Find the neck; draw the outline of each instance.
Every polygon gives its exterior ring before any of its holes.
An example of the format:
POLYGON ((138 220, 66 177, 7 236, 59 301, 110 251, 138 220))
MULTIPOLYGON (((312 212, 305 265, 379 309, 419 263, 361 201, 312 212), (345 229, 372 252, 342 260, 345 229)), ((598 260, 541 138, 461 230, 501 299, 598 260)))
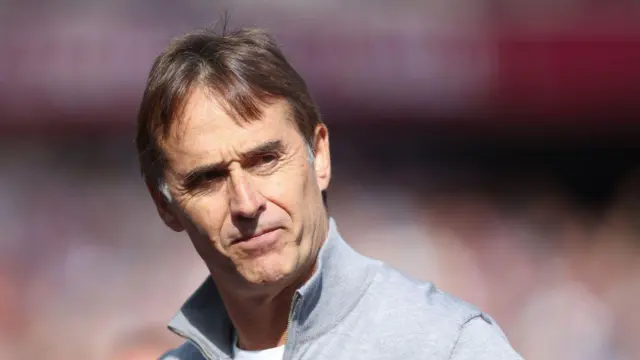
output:
POLYGON ((312 275, 315 267, 311 265, 298 280, 274 294, 251 297, 220 293, 230 319, 236 331, 238 339, 238 347, 247 350, 262 350, 276 347, 286 344, 289 316, 294 295, 298 288, 306 282, 312 275))
POLYGON ((284 291, 271 299, 238 302, 230 306, 226 306, 230 318, 236 330, 238 341, 237 347, 247 350, 261 350, 276 347, 285 344, 288 322, 288 313, 290 308, 293 295, 290 291, 284 291))
POLYGON ((294 293, 309 280, 315 271, 316 262, 318 253, 328 234, 328 219, 317 227, 318 232, 313 235, 319 243, 314 246, 315 250, 311 256, 312 261, 299 271, 299 275, 291 282, 274 290, 262 292, 248 297, 246 293, 239 293, 233 289, 223 289, 219 287, 220 294, 226 310, 238 336, 238 347, 247 350, 262 350, 277 347, 285 344, 287 337, 288 324, 294 293))

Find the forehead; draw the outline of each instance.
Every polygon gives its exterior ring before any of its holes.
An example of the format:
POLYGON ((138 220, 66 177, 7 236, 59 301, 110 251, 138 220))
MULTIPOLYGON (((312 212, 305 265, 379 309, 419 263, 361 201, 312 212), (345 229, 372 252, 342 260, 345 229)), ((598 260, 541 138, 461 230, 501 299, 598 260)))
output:
MULTIPOLYGON (((192 90, 185 100, 183 110, 161 145, 169 161, 174 160, 182 165, 191 166, 199 164, 203 161, 223 161, 222 157, 235 152, 240 152, 270 140, 278 139, 289 140, 293 137, 301 137, 297 131, 293 121, 289 104, 284 99, 262 106, 262 113, 259 119, 246 121, 232 116, 212 92, 199 87, 192 90)), ((175 167, 179 164, 171 164, 175 167)))

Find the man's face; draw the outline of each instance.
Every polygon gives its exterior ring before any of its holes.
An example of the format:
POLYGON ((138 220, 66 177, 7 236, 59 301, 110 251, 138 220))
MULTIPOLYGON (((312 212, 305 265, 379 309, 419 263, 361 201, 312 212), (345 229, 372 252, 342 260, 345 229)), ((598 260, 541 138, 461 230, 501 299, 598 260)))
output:
POLYGON ((283 100, 264 106, 262 118, 248 122, 235 120, 227 113, 212 93, 203 88, 194 88, 186 100, 183 113, 161 144, 167 160, 165 175, 167 189, 173 201, 165 202, 157 192, 154 197, 160 213, 166 224, 176 231, 186 230, 196 249, 207 265, 218 285, 225 284, 229 286, 267 284, 292 280, 311 266, 326 235, 327 217, 320 192, 327 188, 330 178, 330 164, 328 136, 325 126, 317 126, 313 143, 307 144, 297 129, 287 102, 283 100), (313 147, 316 157, 309 152, 313 147))

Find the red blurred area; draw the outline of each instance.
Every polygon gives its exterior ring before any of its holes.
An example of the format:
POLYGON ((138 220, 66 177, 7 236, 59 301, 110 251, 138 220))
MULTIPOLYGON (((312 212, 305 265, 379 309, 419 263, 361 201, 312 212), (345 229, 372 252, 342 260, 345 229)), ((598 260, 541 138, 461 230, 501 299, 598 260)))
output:
POLYGON ((493 106, 515 116, 520 115, 540 114, 539 121, 547 127, 560 119, 569 119, 581 116, 603 122, 613 127, 617 121, 638 122, 637 115, 640 111, 640 37, 640 25, 626 26, 622 31, 614 18, 604 23, 593 21, 558 29, 540 30, 523 29, 516 26, 502 28, 496 42, 498 70, 496 92, 493 106))

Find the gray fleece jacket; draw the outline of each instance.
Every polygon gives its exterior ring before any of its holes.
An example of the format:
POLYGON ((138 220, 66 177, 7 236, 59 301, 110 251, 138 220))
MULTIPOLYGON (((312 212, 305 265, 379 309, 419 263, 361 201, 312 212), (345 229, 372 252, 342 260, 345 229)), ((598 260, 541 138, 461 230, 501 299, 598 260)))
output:
MULTIPOLYGON (((413 279, 379 261, 365 257, 352 249, 340 236, 335 221, 331 218, 328 238, 319 253, 316 272, 309 281, 298 290, 293 300, 284 360, 359 360, 425 360, 468 360, 472 359, 501 360, 522 359, 511 346, 500 328, 491 317, 470 305, 440 291, 433 284, 413 279)), ((219 360, 232 358, 233 328, 214 284, 210 277, 189 299, 169 325, 169 329, 187 340, 184 344, 162 356, 162 360, 219 360)))

